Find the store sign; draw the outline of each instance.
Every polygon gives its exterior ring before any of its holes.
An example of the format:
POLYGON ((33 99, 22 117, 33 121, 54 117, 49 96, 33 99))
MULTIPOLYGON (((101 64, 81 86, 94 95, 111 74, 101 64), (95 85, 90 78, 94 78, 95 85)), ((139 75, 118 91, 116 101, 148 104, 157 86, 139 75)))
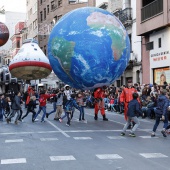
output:
POLYGON ((163 85, 165 81, 168 83, 170 83, 170 67, 165 67, 167 68, 163 68, 155 69, 153 70, 154 76, 154 82, 158 84, 159 85, 163 85))
POLYGON ((151 53, 152 61, 157 62, 155 61, 160 61, 167 60, 168 59, 169 51, 166 51, 158 53, 152 54, 151 53))

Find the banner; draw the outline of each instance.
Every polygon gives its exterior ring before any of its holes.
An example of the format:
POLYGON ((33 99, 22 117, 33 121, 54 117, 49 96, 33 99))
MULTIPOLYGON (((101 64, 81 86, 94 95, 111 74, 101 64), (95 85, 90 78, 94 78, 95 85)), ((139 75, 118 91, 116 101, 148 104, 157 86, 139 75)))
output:
POLYGON ((170 68, 168 67, 165 68, 162 68, 154 69, 154 82, 158 84, 159 85, 164 85, 165 80, 167 83, 170 83, 170 68))

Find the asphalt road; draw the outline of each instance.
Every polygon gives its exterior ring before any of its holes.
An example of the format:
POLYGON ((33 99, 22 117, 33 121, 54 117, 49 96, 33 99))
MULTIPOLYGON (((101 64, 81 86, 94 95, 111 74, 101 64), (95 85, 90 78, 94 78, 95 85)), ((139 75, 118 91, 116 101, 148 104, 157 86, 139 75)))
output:
MULTIPOLYGON (((109 111, 105 112, 110 121, 107 122, 102 120, 100 113, 99 116, 99 120, 95 121, 94 118, 94 110, 86 108, 85 111, 85 116, 86 122, 78 122, 79 111, 76 111, 70 127, 66 127, 66 119, 61 123, 57 121, 53 120, 55 112, 50 115, 46 122, 42 123, 40 121, 42 113, 40 112, 39 121, 34 123, 31 122, 31 114, 26 117, 23 122, 16 125, 13 122, 8 125, 5 121, 0 123, 0 170, 65 170, 69 169, 74 170, 148 170, 170 170, 170 135, 165 138, 160 133, 163 123, 160 124, 156 134, 156 137, 152 138, 150 136, 154 121, 149 119, 140 119, 140 126, 136 132, 136 137, 128 137, 128 130, 125 137, 120 136, 121 131, 125 122, 123 115, 109 111)), ((47 104, 47 111, 52 110, 52 104, 47 104)))

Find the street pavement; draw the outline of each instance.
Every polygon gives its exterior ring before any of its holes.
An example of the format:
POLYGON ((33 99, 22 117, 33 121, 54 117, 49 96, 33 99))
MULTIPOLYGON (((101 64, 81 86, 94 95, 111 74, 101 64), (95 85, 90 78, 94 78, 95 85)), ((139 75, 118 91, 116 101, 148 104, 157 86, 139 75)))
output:
MULTIPOLYGON (((128 135, 129 131, 127 131, 125 136, 120 136, 121 131, 125 122, 123 115, 114 112, 106 111, 107 118, 109 118, 109 121, 103 121, 100 112, 98 121, 94 121, 94 110, 86 107, 85 112, 85 122, 78 122, 79 112, 75 112, 70 128, 66 126, 66 120, 65 118, 61 124, 59 121, 54 120, 55 113, 51 114, 46 121, 42 123, 40 122, 42 114, 38 117, 39 121, 32 123, 31 118, 31 112, 24 120, 24 122, 20 122, 16 126, 13 121, 9 125, 5 121, 0 123, 0 170, 65 170, 69 169, 74 170, 148 170, 170 170, 170 136, 163 137, 160 131, 164 123, 161 122, 157 131, 156 137, 152 138, 150 136, 154 122, 154 120, 148 119, 140 119, 140 125, 136 132, 136 137, 131 137, 128 135)), ((47 112, 52 111, 52 104, 47 104, 47 112)), ((24 113, 27 110, 23 109, 24 113)))

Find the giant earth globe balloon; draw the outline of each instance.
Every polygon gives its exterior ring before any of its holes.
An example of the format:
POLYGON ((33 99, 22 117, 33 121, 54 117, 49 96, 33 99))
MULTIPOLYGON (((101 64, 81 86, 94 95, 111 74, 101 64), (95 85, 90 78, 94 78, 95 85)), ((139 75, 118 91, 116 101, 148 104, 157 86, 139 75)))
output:
POLYGON ((79 89, 92 89, 106 85, 106 86, 112 84, 117 78, 121 76, 125 69, 129 60, 130 54, 130 43, 128 35, 124 27, 117 17, 105 10, 99 8, 93 7, 85 7, 83 8, 79 8, 68 13, 61 18, 54 27, 51 32, 49 37, 48 44, 48 55, 50 63, 54 72, 58 77, 62 81, 72 87, 79 89))
POLYGON ((4 23, 0 22, 0 46, 2 46, 8 41, 9 37, 9 31, 7 27, 4 23))

